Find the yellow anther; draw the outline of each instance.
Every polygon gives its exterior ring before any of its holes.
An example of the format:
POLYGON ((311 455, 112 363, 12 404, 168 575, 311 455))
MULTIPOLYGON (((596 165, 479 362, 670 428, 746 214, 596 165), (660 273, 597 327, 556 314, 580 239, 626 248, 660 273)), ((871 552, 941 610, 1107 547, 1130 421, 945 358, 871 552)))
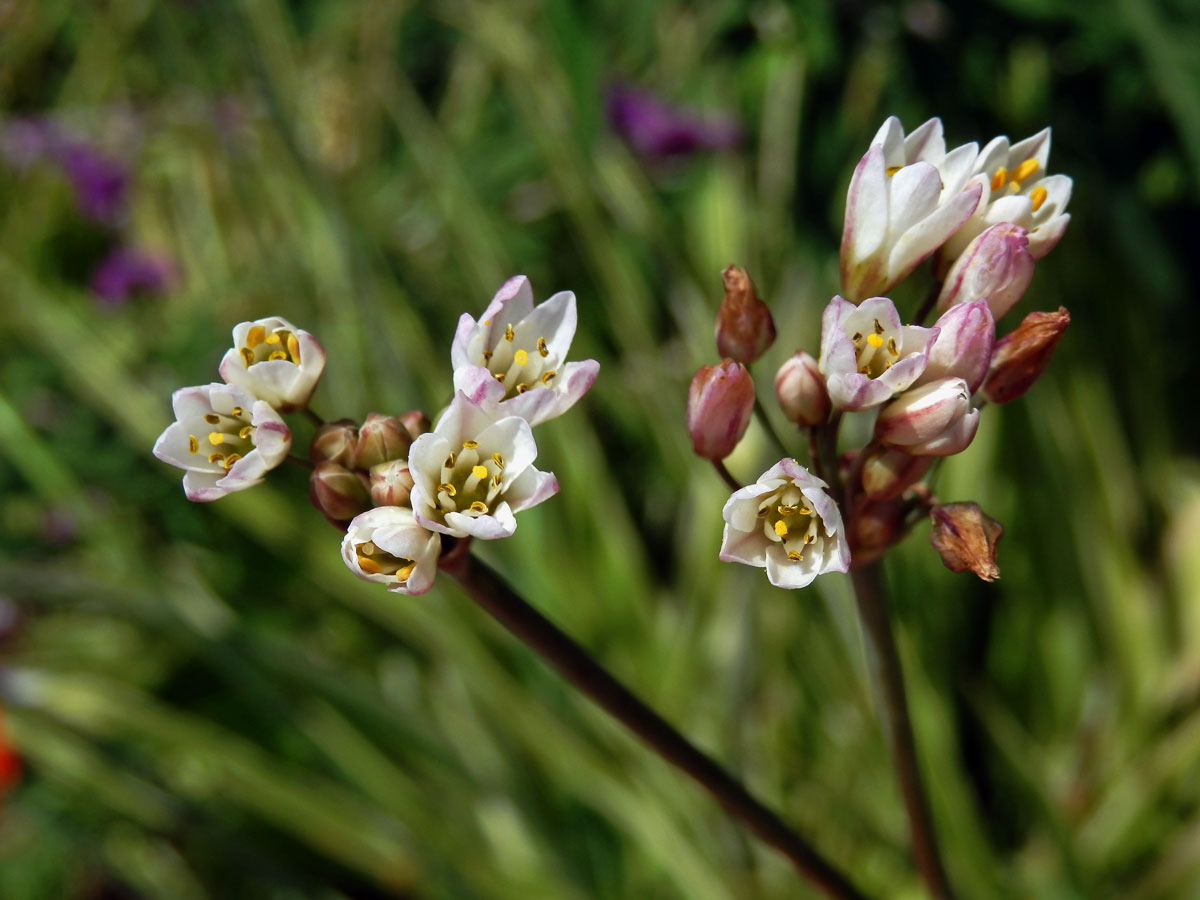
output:
POLYGON ((861 366, 857 369, 859 374, 868 375, 870 374, 869 366, 861 366))
POLYGON ((214 452, 208 455, 208 463, 215 463, 220 461, 224 459, 224 455, 218 452, 214 452))
POLYGON ((470 504, 469 511, 481 514, 485 514, 489 511, 487 505, 481 501, 475 501, 470 504))
POLYGON ((222 444, 225 440, 225 434, 215 431, 208 434, 208 439, 211 444, 215 446, 222 444))
POLYGON ((767 516, 770 511, 770 507, 763 507, 758 510, 756 514, 757 518, 763 518, 767 516))
POLYGON ((255 426, 251 425, 245 425, 238 433, 239 438, 245 440, 249 439, 254 430, 255 426))
POLYGON ((1008 179, 1007 167, 1001 166, 996 169, 991 182, 991 191, 998 191, 1004 186, 1008 179))
POLYGON ((902 169, 904 166, 891 166, 884 169, 887 176, 892 176, 902 169))
POLYGON ((287 344, 288 352, 291 357, 293 362, 299 364, 300 362, 299 342, 294 334, 289 333, 287 339, 287 344))
POLYGON ((1024 161, 1020 164, 1012 175, 1012 179, 1017 182, 1023 181, 1036 172, 1039 167, 1037 160, 1032 158, 1024 161))
POLYGON ((511 324, 507 324, 505 327, 505 340, 512 342, 514 339, 514 333, 513 328, 511 324))
POLYGON ((788 505, 779 505, 778 510, 779 514, 785 517, 794 515, 797 510, 797 507, 788 505))
POLYGON ((499 469, 503 470, 505 466, 505 460, 503 456, 498 452, 492 454, 492 459, 493 461, 499 469))
POLYGON ((1007 194, 1014 195, 1019 193, 1021 189, 1020 183, 1016 180, 1012 180, 1009 184, 1006 190, 1007 194))
POLYGON ((812 515, 812 510, 806 506, 802 505, 798 511, 801 515, 812 515))
POLYGON ((887 341, 887 349, 890 354, 894 356, 899 356, 897 340, 893 337, 889 337, 887 341))
POLYGON ((278 330, 266 336, 265 341, 269 344, 279 344, 283 341, 278 330))
POLYGON ((497 489, 501 486, 501 476, 498 474, 493 476, 490 481, 491 487, 497 489))
POLYGON ((443 483, 438 486, 438 491, 446 494, 450 497, 454 497, 456 494, 456 489, 453 484, 447 483, 443 483))
POLYGON ((405 582, 410 576, 415 567, 416 563, 415 562, 411 562, 401 567, 394 573, 399 582, 405 582))
POLYGON ((503 383, 505 378, 505 373, 495 373, 495 377, 498 382, 503 383))
POLYGON ((810 533, 805 535, 804 540, 804 544, 810 544, 814 542, 815 536, 810 533))
POLYGON ((484 350, 482 353, 483 360, 486 362, 490 360, 493 355, 493 351, 489 350, 484 350))
POLYGON ((546 339, 543 337, 539 337, 537 341, 537 347, 538 353, 543 357, 547 357, 549 352, 546 339))
POLYGON ((884 339, 878 334, 871 334, 867 336, 867 343, 873 348, 878 348, 884 345, 884 339))
POLYGON ((878 319, 874 319, 873 323, 874 329, 875 334, 882 334, 885 329, 881 324, 878 319))
POLYGON ((548 385, 551 380, 556 376, 556 372, 553 370, 549 370, 541 376, 540 380, 543 385, 548 385))
POLYGON ((207 423, 215 425, 220 423, 220 418, 217 414, 213 413, 208 413, 210 414, 205 414, 204 418, 207 423))
POLYGON ((474 449, 479 446, 478 442, 473 440, 467 440, 462 443, 463 449, 474 449))
POLYGON ((246 339, 246 345, 248 349, 252 349, 264 341, 266 332, 264 326, 260 325, 254 325, 249 329, 246 339))
POLYGON ((787 550, 787 558, 791 561, 802 561, 802 554, 794 550, 787 550))
POLYGON ((268 356, 268 360, 274 361, 275 360, 287 360, 288 356, 286 352, 282 350, 274 350, 268 356))
POLYGON ((526 350, 522 349, 518 349, 514 354, 514 360, 518 366, 525 366, 528 361, 528 355, 526 350))
POLYGON ((244 409, 239 406, 234 406, 230 414, 235 417, 239 417, 243 415, 244 409))
POLYGON ((377 546, 372 541, 368 541, 358 545, 357 552, 364 555, 373 555, 377 550, 377 546))
POLYGON ((516 389, 518 394, 522 394, 528 391, 530 387, 527 383, 519 383, 516 389))
POLYGON ((852 337, 852 342, 857 346, 863 339, 863 334, 860 332, 856 332, 852 337))
POLYGON ((453 468, 455 461, 455 454, 451 452, 446 459, 442 465, 446 468, 453 468))
POLYGON ((774 522, 774 530, 777 536, 784 537, 788 534, 788 529, 786 524, 782 520, 774 522))
POLYGON ((482 465, 475 465, 472 469, 472 475, 476 478, 482 480, 488 477, 488 471, 486 467, 482 465))
POLYGON ((240 353, 247 368, 254 363, 254 355, 251 349, 244 347, 240 349, 240 353))
POLYGON ((223 468, 227 471, 231 468, 234 463, 241 458, 241 455, 237 453, 230 453, 225 459, 223 463, 223 468))
POLYGON ((1033 189, 1029 195, 1033 211, 1037 211, 1046 200, 1048 194, 1047 190, 1044 186, 1038 185, 1033 189))
POLYGON ((357 556, 360 569, 369 574, 382 574, 382 569, 378 562, 368 556, 364 556, 360 551, 357 556))

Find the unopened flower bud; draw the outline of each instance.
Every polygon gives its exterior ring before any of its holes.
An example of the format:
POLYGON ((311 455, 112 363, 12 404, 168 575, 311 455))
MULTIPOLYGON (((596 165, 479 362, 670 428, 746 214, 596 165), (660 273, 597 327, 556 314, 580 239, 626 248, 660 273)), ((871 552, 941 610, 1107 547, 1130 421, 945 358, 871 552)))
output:
POLYGON ((1055 348, 1070 321, 1069 312, 1060 306, 1056 312, 1034 312, 1027 315, 1017 328, 996 343, 983 393, 992 402, 1003 404, 1022 396, 1044 372, 1049 363, 1055 348))
POLYGON ((393 460, 373 467, 370 471, 370 495, 374 506, 409 506, 409 495, 414 483, 407 460, 393 460))
POLYGON ((348 466, 353 464, 354 449, 358 439, 358 429, 350 419, 343 419, 338 421, 321 425, 316 429, 310 443, 309 452, 309 459, 314 462, 329 461, 348 466))
POLYGON ((411 410, 397 417, 409 435, 414 441, 421 435, 431 430, 432 425, 428 417, 420 410, 411 410))
POLYGON ((406 457, 413 439, 405 425, 399 418, 375 413, 371 413, 359 429, 358 441, 354 451, 355 466, 360 469, 367 470, 382 463, 406 457))
POLYGON ((1029 238, 1025 229, 1008 222, 1003 222, 990 227, 976 237, 956 260, 948 273, 937 302, 938 312, 945 311, 955 304, 981 300, 986 300, 994 318, 999 319, 1019 301, 1030 284, 1034 269, 1034 259, 1028 250, 1029 238))
POLYGON ((914 386, 924 385, 946 377, 963 378, 970 393, 976 391, 986 375, 994 344, 994 319, 985 300, 956 304, 935 322, 938 333, 928 350, 928 364, 914 386))
POLYGON ((721 272, 725 291, 716 319, 716 345, 720 355, 748 365, 761 356, 774 342, 776 334, 775 326, 769 308, 758 296, 753 283, 744 269, 731 265, 721 272))
POLYGON ((803 351, 798 351, 794 356, 785 361, 778 371, 775 381, 776 396, 782 409, 789 420, 803 427, 811 427, 823 424, 829 419, 831 403, 825 384, 824 376, 820 373, 817 362, 812 356, 803 351))
POLYGON ((908 391, 884 407, 877 420, 875 435, 882 443, 913 455, 944 456, 959 452, 969 444, 977 431, 979 412, 971 408, 970 395, 966 382, 959 378, 945 378, 908 391))
POLYGON ((982 512, 979 506, 971 501, 934 506, 930 512, 932 524, 930 543, 940 555, 947 568, 954 572, 971 571, 983 580, 991 582, 999 577, 999 569, 995 562, 996 544, 1004 532, 1002 525, 982 512))
POLYGON ((687 428, 697 455, 710 460, 722 460, 731 453, 747 429, 753 408, 755 396, 753 382, 745 365, 726 358, 719 365, 700 367, 690 385, 687 406, 687 428))
POLYGON ((331 524, 344 529, 353 518, 371 507, 370 496, 365 477, 335 462, 325 461, 317 463, 310 477, 310 500, 315 508, 322 513, 331 524))
POLYGON ((929 456, 915 456, 895 449, 880 448, 869 453, 864 461, 861 472, 861 485, 868 497, 878 500, 892 499, 900 496, 910 487, 920 481, 932 465, 933 459, 929 456))
POLYGON ((898 499, 867 502, 860 507, 852 517, 848 526, 848 537, 851 555, 851 566, 857 567, 870 563, 879 557, 902 536, 904 529, 904 506, 898 499))

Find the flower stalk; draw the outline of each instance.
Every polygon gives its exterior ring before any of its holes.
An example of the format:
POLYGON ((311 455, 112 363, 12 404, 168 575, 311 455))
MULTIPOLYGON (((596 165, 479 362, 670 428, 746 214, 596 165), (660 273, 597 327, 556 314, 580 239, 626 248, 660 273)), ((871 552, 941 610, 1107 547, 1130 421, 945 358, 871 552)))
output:
POLYGON ((865 896, 821 854, 746 790, 738 781, 632 693, 574 641, 522 599, 497 573, 467 552, 463 541, 441 559, 441 568, 456 579, 478 605, 543 658, 552 667, 672 765, 685 773, 707 790, 725 810, 766 843, 783 853, 812 885, 834 900, 854 900, 865 896))

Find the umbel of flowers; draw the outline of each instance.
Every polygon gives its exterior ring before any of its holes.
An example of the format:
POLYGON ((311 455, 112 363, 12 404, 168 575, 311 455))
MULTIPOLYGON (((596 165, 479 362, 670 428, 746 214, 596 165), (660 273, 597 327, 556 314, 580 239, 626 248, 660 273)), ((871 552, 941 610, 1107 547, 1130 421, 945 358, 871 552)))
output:
POLYGON ((418 409, 396 416, 371 413, 361 424, 348 419, 322 423, 307 407, 325 365, 325 350, 311 334, 276 316, 238 324, 233 331, 233 344, 217 367, 223 382, 177 390, 172 398, 176 419, 159 438, 153 451, 160 459, 185 470, 184 489, 190 500, 209 501, 256 484, 289 456, 292 433, 282 414, 303 412, 317 422, 306 459, 290 458, 311 468, 310 500, 326 519, 344 532, 341 550, 346 566, 358 577, 403 594, 422 594, 433 584, 445 537, 489 540, 511 536, 517 527, 516 514, 545 500, 559 490, 554 474, 537 469, 534 427, 565 412, 589 390, 598 372, 598 362, 566 360, 576 327, 576 301, 572 292, 561 292, 536 306, 528 279, 520 275, 504 283, 478 320, 464 313, 451 349, 453 399, 434 425, 418 409))
POLYGON ((934 524, 933 544, 954 571, 970 569, 990 581, 998 574, 993 555, 1001 528, 970 503, 940 504, 923 482, 942 458, 965 451, 974 439, 985 405, 1012 401, 1029 389, 1045 368, 1070 319, 1066 311, 1034 313, 998 340, 995 325, 1016 305, 1032 281, 1035 262, 1053 249, 1068 223, 1069 177, 1047 174, 1050 129, 1015 144, 1000 136, 981 149, 974 142, 946 151, 941 120, 931 119, 907 136, 897 118, 886 120, 854 171, 848 191, 841 254, 841 290, 824 309, 816 358, 801 349, 781 364, 775 376, 775 395, 785 418, 809 436, 793 450, 763 421, 785 455, 751 485, 732 476, 723 464, 745 434, 757 403, 750 368, 776 338, 773 321, 745 272, 731 265, 722 275, 726 291, 716 322, 719 363, 699 369, 688 395, 687 427, 697 454, 712 461, 734 492, 725 506, 720 559, 764 568, 772 585, 789 588, 806 587, 818 574, 870 563, 905 536, 917 521, 930 517, 934 524), (884 293, 915 274, 926 259, 931 261, 926 306, 905 316, 884 293), (872 416, 872 437, 863 447, 839 448, 839 426, 847 415, 872 416), (975 561, 964 562, 963 546, 983 548, 975 561), (936 309, 939 317, 926 327, 923 320, 936 309))

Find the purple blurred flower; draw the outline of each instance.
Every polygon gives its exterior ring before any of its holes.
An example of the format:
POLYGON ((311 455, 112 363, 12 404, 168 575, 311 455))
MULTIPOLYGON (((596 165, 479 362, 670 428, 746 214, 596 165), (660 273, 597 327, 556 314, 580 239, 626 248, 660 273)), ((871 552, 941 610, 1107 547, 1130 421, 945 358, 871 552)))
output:
POLYGON ((58 149, 56 156, 75 192, 77 204, 82 214, 96 222, 109 225, 117 224, 125 212, 129 173, 124 165, 83 142, 72 141, 58 149))
POLYGON ((650 156, 664 156, 688 154, 698 151, 731 148, 738 144, 741 137, 740 128, 735 118, 727 115, 705 117, 667 106, 651 93, 625 85, 615 85, 609 89, 607 97, 607 113, 610 127, 627 141, 637 152, 650 156))
POLYGON ((11 165, 22 171, 49 155, 60 139, 58 130, 51 121, 39 117, 10 120, 0 132, 0 153, 11 165))
POLYGON ((166 258, 129 247, 118 247, 103 260, 92 275, 90 286, 92 292, 103 305, 113 307, 122 305, 133 292, 161 293, 174 281, 175 271, 173 264, 166 258))

